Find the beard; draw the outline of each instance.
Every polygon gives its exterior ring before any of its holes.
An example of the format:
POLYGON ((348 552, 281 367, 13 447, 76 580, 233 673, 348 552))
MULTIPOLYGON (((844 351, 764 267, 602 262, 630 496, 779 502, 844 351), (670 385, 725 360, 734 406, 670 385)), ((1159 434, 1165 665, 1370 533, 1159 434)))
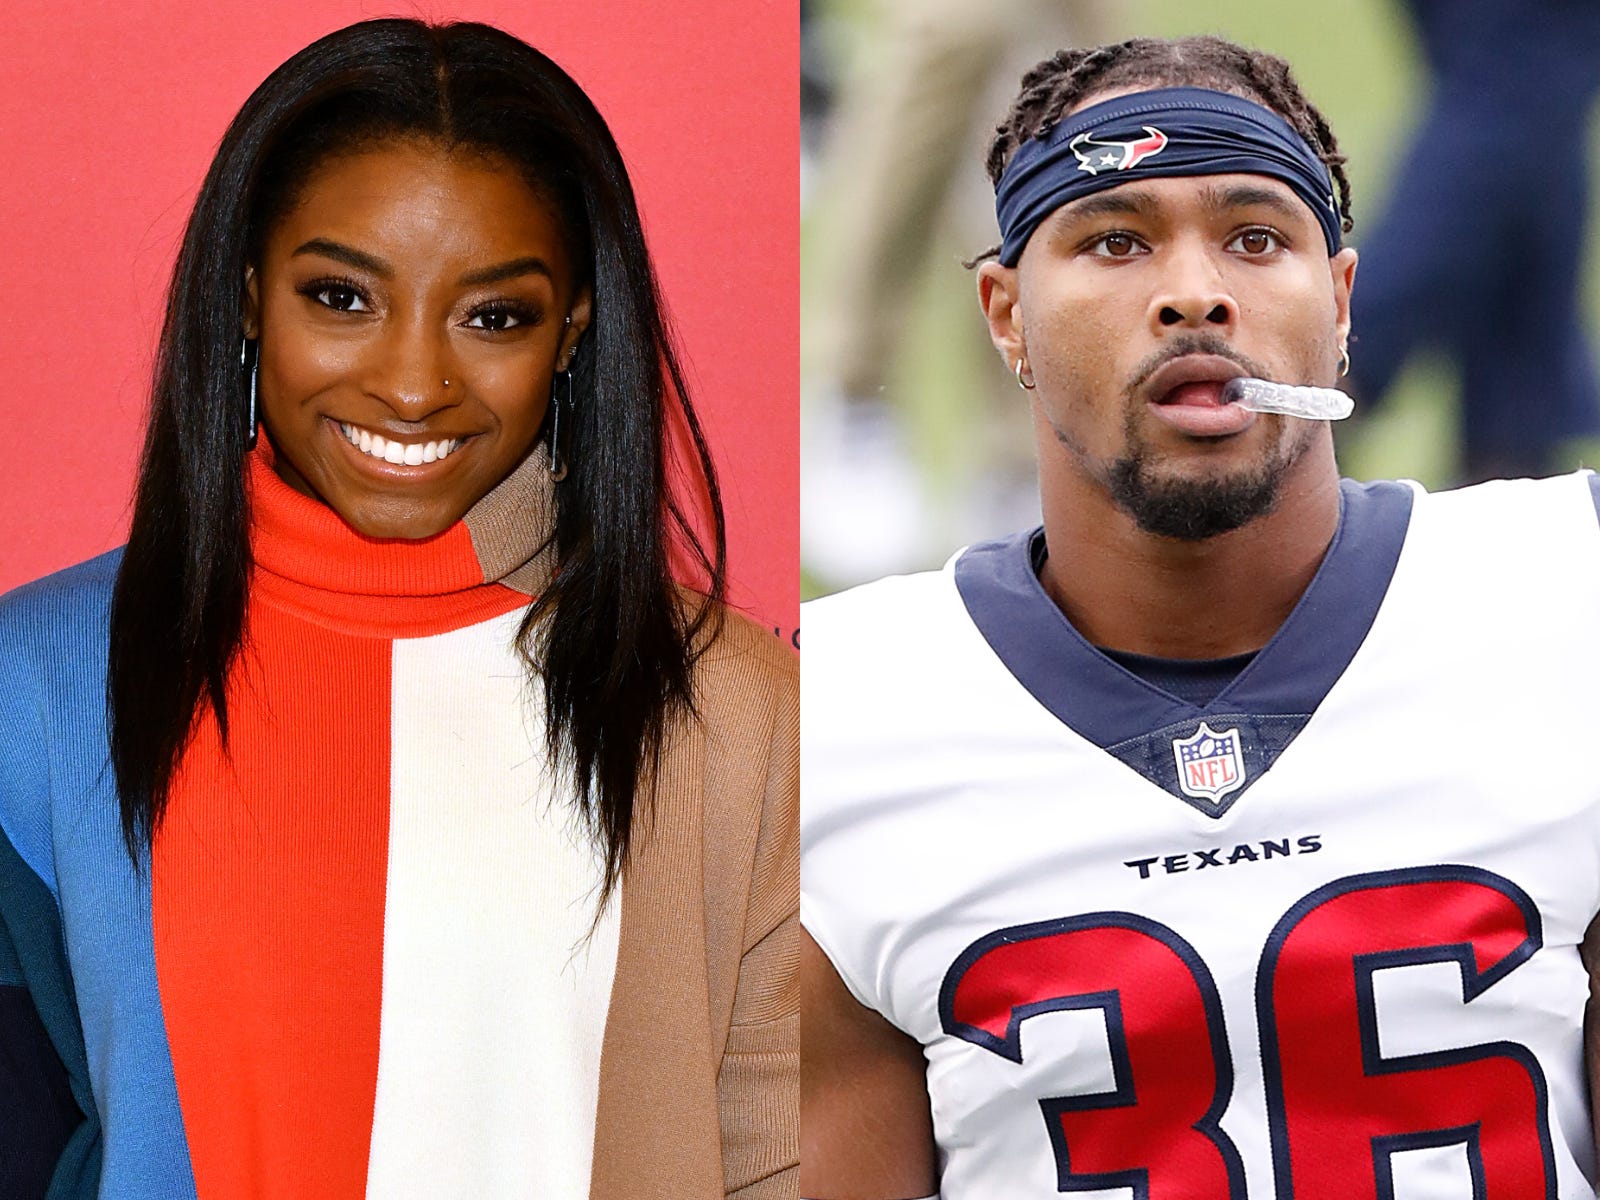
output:
POLYGON ((1184 477, 1163 474, 1134 430, 1131 412, 1128 423, 1128 453, 1110 463, 1105 473, 1105 484, 1112 501, 1132 518, 1141 532, 1195 543, 1238 529, 1271 512, 1278 502, 1284 479, 1314 441, 1314 425, 1305 421, 1303 430, 1288 430, 1299 435, 1281 440, 1264 460, 1225 476, 1184 477))
POLYGON ((1294 460, 1284 457, 1251 472, 1222 478, 1162 478, 1152 471, 1146 458, 1136 453, 1113 462, 1107 480, 1110 497, 1145 533, 1187 541, 1202 541, 1239 528, 1271 512, 1277 502, 1282 480, 1294 460))

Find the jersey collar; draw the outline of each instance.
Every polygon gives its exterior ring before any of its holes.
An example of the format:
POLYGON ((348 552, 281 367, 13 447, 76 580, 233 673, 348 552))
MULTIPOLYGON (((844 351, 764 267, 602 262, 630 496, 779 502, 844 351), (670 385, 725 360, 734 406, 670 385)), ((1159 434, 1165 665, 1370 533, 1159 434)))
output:
POLYGON ((1044 531, 1037 529, 970 548, 954 564, 955 583, 972 620, 1008 671, 1043 706, 1074 731, 1207 816, 1220 817, 1272 764, 1308 721, 1363 643, 1389 586, 1409 524, 1413 495, 1409 486, 1388 482, 1362 484, 1341 482, 1339 525, 1322 563, 1303 596, 1274 637, 1228 686, 1202 707, 1179 698, 1126 671, 1086 641, 1045 592, 1033 566, 1033 551, 1044 531), (1173 742, 1192 738, 1204 724, 1214 734, 1237 728, 1242 782, 1221 796, 1196 796, 1182 787, 1173 742))

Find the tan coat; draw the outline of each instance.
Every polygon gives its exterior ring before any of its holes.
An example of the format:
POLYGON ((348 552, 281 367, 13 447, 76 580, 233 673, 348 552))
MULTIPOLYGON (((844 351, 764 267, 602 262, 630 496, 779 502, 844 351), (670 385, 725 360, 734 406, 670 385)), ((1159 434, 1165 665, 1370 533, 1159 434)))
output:
POLYGON ((728 1196, 749 1200, 794 1200, 798 1195, 798 665, 795 656, 767 631, 731 614, 698 666, 699 722, 673 736, 666 758, 652 822, 642 826, 623 878, 620 944, 603 1049, 591 1200, 692 1200, 728 1196))

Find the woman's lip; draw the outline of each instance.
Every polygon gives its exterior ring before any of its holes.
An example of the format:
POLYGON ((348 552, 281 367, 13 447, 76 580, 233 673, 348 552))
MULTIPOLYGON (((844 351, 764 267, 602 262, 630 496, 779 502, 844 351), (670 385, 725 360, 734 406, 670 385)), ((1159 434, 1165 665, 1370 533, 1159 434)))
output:
POLYGON ((470 439, 470 435, 454 437, 441 436, 428 439, 404 439, 387 437, 378 432, 359 425, 327 418, 332 433, 354 459, 366 469, 388 478, 414 478, 447 470, 470 439))

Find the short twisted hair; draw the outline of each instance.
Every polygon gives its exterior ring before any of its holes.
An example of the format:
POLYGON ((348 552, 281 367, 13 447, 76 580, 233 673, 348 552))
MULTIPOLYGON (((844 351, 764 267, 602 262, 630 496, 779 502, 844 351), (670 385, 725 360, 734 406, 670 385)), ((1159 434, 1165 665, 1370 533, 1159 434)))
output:
MULTIPOLYGON (((1247 48, 1214 36, 1194 36, 1175 39, 1138 38, 1099 47, 1061 50, 1024 74, 1020 92, 990 142, 986 160, 987 175, 995 185, 1014 154, 1027 139, 1044 137, 1089 95, 1114 88, 1180 86, 1202 87, 1243 96, 1277 112, 1295 129, 1328 168, 1336 188, 1342 229, 1348 233, 1353 227, 1349 183, 1335 137, 1325 117, 1305 96, 1286 61, 1270 53, 1247 48)), ((987 259, 998 253, 997 247, 978 257, 987 259)))

